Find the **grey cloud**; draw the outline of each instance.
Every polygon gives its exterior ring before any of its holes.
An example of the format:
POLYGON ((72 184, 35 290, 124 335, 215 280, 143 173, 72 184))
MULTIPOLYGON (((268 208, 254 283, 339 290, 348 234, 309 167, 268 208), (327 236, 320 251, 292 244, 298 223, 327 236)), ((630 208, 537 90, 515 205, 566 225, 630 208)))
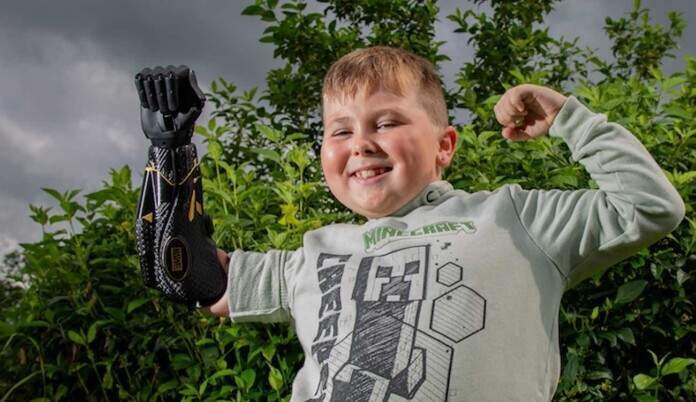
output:
POLYGON ((133 75, 142 67, 160 64, 187 64, 196 69, 202 87, 207 88, 212 79, 222 76, 245 89, 262 84, 267 70, 281 63, 272 59, 272 47, 257 43, 264 27, 256 18, 239 16, 244 3, 227 1, 183 2, 126 1, 116 2, 75 1, 69 2, 34 1, 5 3, 0 18, 0 86, 2 93, 0 100, 0 163, 1 175, 0 254, 18 241, 34 241, 40 236, 39 228, 28 219, 28 203, 51 204, 51 200, 40 191, 41 186, 62 190, 78 188, 93 192, 107 176, 109 168, 128 164, 136 171, 144 164, 147 144, 140 131, 137 102, 132 82, 133 75))

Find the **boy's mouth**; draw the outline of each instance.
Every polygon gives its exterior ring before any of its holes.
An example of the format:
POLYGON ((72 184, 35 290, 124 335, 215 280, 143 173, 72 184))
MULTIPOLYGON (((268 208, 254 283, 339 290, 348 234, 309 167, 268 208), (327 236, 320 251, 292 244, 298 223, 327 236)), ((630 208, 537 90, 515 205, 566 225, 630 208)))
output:
POLYGON ((351 176, 362 180, 365 180, 381 176, 393 169, 390 167, 385 166, 383 167, 375 167, 360 169, 352 173, 351 176))

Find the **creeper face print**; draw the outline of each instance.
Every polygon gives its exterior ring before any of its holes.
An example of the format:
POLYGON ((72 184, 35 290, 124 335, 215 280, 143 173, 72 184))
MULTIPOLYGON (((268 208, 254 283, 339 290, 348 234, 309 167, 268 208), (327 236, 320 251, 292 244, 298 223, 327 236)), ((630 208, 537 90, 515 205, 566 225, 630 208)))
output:
MULTIPOLYGON (((474 289, 466 285, 465 268, 460 265, 458 256, 462 248, 452 248, 451 238, 442 240, 441 245, 427 244, 397 248, 362 257, 355 267, 350 262, 352 256, 321 253, 317 261, 317 271, 322 298, 322 306, 319 313, 320 324, 311 351, 321 370, 319 383, 310 402, 334 402, 445 401, 466 390, 449 390, 456 344, 484 330, 486 315, 486 299, 474 289), (355 272, 351 297, 354 313, 350 315, 349 332, 338 335, 338 321, 348 300, 339 300, 341 278, 345 269, 355 272)), ((473 223, 467 221, 466 230, 458 223, 439 222, 408 232, 384 229, 384 234, 395 233, 390 239, 396 241, 398 236, 414 239, 423 235, 433 236, 472 234, 476 232, 473 223)), ((377 228, 371 230, 365 244, 366 252, 373 252, 388 244, 374 237, 383 232, 377 228)))
POLYGON ((359 265, 353 296, 356 306, 356 316, 348 360, 337 372, 334 378, 331 401, 386 401, 391 393, 407 399, 411 399, 425 379, 425 349, 415 345, 417 323, 422 302, 425 298, 429 245, 400 249, 384 255, 364 258, 359 265))

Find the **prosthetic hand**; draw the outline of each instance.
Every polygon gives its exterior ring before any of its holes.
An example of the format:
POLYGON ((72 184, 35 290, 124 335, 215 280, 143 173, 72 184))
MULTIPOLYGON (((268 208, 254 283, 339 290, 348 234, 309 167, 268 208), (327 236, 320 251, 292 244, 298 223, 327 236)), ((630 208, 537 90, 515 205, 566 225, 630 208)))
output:
POLYGON ((152 144, 149 149, 137 213, 136 230, 136 246, 140 258, 141 270, 146 286, 158 289, 172 300, 193 307, 201 307, 213 304, 222 297, 226 289, 226 274, 218 261, 215 244, 211 237, 213 230, 212 221, 203 211, 202 185, 195 145, 191 143, 194 124, 204 105, 205 97, 198 87, 194 72, 185 66, 146 68, 135 76, 135 84, 140 98, 142 131, 152 144))

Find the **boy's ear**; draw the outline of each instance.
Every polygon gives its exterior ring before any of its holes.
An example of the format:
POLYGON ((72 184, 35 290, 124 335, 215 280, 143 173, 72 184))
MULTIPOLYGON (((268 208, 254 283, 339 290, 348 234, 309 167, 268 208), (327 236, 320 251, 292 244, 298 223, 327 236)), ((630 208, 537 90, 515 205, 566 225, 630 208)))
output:
POLYGON ((449 166, 456 150, 457 140, 457 131, 453 126, 449 126, 439 133, 438 144, 437 166, 442 170, 448 166, 449 166))

